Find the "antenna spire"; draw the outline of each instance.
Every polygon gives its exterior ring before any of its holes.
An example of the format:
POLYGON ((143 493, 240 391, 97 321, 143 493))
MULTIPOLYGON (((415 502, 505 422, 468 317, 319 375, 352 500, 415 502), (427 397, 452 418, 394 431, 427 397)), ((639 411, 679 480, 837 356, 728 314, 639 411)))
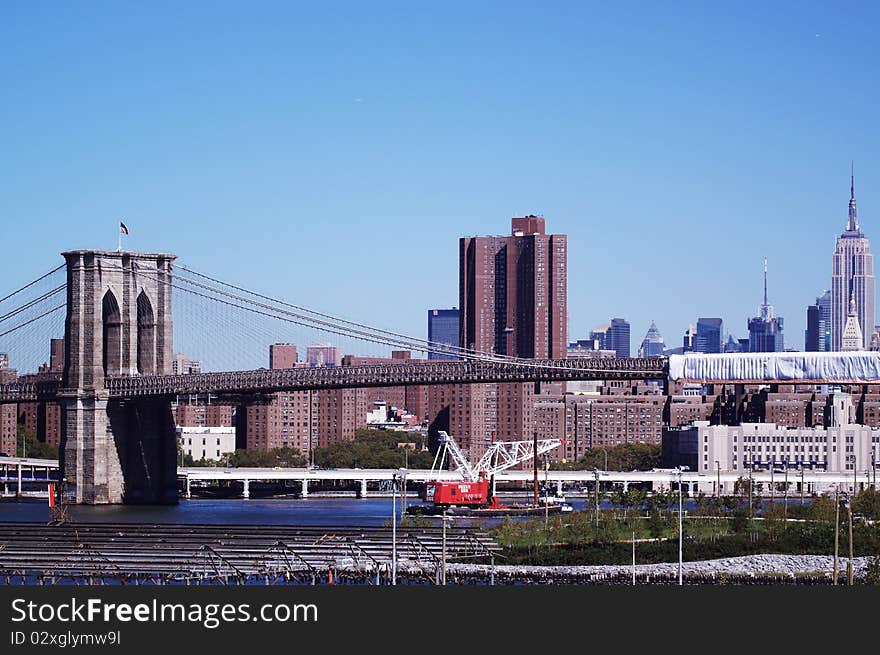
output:
POLYGON ((856 201, 854 193, 854 164, 851 160, 851 196, 849 201, 847 231, 850 232, 859 232, 860 228, 858 220, 856 201))

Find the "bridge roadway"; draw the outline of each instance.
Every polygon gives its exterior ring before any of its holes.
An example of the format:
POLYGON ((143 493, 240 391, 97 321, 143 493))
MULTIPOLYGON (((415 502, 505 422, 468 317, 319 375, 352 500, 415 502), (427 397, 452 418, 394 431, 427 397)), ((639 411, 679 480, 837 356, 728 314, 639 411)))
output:
MULTIPOLYGON (((367 496, 367 482, 390 482, 395 475, 405 475, 408 482, 423 482, 429 479, 462 480, 458 472, 444 471, 438 477, 429 470, 381 469, 327 469, 287 468, 267 469, 186 467, 178 469, 178 478, 184 482, 188 493, 192 482, 239 482, 243 484, 244 497, 249 497, 249 482, 294 480, 300 483, 303 496, 308 496, 309 482, 354 481, 360 484, 359 496, 367 496)), ((678 484, 679 472, 674 469, 655 469, 651 471, 570 471, 552 470, 539 472, 539 480, 555 484, 561 494, 564 485, 580 485, 595 484, 597 477, 600 485, 621 485, 626 491, 631 483, 649 483, 653 489, 670 488, 678 484)), ((851 473, 830 473, 822 471, 799 471, 791 470, 787 477, 790 495, 795 488, 799 493, 802 482, 805 494, 826 492, 837 483, 842 490, 852 491, 855 476, 851 473)), ((750 477, 748 471, 727 471, 704 473, 686 471, 681 474, 681 483, 687 487, 689 496, 699 492, 713 493, 720 480, 722 494, 731 494, 737 479, 750 477)), ((752 476, 754 483, 762 483, 765 497, 769 495, 770 484, 783 485, 786 479, 785 472, 755 471, 752 476)), ((496 483, 532 482, 534 474, 532 470, 507 470, 495 475, 496 483)), ((859 490, 876 484, 876 477, 868 471, 860 471, 856 477, 859 490)))
MULTIPOLYGON (((166 397, 180 394, 245 395, 264 394, 282 391, 313 390, 363 387, 508 382, 602 380, 611 379, 665 379, 668 371, 666 358, 609 358, 603 359, 517 360, 511 362, 443 361, 375 365, 255 370, 178 375, 112 376, 105 381, 110 398, 166 397)), ((24 402, 56 399, 62 383, 59 375, 49 379, 0 385, 0 403, 24 402)))
MULTIPOLYGON (((298 481, 303 495, 307 496, 310 482, 354 481, 360 483, 360 495, 367 496, 367 482, 390 482, 395 475, 405 475, 408 482, 423 482, 429 479, 461 480, 458 472, 444 471, 437 475, 426 469, 331 469, 309 468, 232 468, 179 467, 176 473, 188 490, 192 482, 240 482, 247 492, 250 482, 298 481)), ((650 471, 572 471, 552 470, 539 472, 539 480, 555 484, 561 493, 563 485, 585 486, 596 482, 596 478, 603 485, 620 485, 626 490, 630 484, 647 483, 654 489, 674 487, 678 480, 678 472, 673 469, 655 469, 650 471)), ((0 484, 16 483, 19 496, 22 483, 45 483, 53 481, 57 476, 58 462, 54 460, 4 457, 0 459, 0 484)), ((842 490, 853 491, 854 473, 813 470, 798 471, 790 469, 787 478, 790 491, 794 488, 799 494, 801 482, 806 494, 827 492, 837 484, 842 490)), ((722 493, 729 494, 738 479, 749 477, 749 471, 694 472, 686 471, 681 474, 682 483, 687 486, 689 496, 699 492, 714 493, 720 481, 722 493)), ((786 479, 785 472, 762 470, 752 472, 751 476, 756 483, 761 483, 766 498, 771 484, 782 486, 786 479)), ((534 474, 532 470, 507 470, 496 475, 496 483, 532 482, 534 474)), ((876 472, 861 470, 854 476, 859 490, 876 485, 876 472)))

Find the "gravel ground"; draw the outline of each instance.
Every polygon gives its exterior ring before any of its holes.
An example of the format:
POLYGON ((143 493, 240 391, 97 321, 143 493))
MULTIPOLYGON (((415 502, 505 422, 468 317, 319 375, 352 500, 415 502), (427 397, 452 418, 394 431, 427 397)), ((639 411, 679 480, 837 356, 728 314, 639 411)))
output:
MULTIPOLYGON (((785 575, 815 573, 831 574, 833 570, 833 557, 820 555, 786 555, 764 554, 711 560, 683 562, 683 574, 704 575, 730 574, 739 575, 785 575)), ((507 577, 529 577, 542 578, 559 576, 570 577, 585 577, 632 574, 632 565, 552 566, 495 565, 495 574, 507 577)), ((679 564, 675 563, 644 564, 635 566, 637 575, 677 575, 679 564)), ((449 564, 447 570, 454 573, 488 575, 491 567, 487 565, 467 564, 449 564)), ((864 575, 870 557, 857 557, 853 559, 855 576, 864 575)), ((838 563, 840 573, 845 575, 847 558, 840 557, 838 563)))

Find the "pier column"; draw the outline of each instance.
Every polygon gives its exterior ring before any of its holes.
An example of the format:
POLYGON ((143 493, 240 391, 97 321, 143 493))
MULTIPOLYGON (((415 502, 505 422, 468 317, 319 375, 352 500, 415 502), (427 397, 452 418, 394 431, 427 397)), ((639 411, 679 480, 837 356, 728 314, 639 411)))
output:
POLYGON ((301 494, 302 498, 307 498, 309 493, 308 488, 308 480, 306 479, 301 480, 302 486, 301 494))
POLYGON ((557 495, 562 497, 563 493, 563 481, 558 479, 557 484, 557 495))
POLYGON ((361 480, 360 483, 360 489, 358 497, 361 498, 366 498, 367 496, 367 480, 361 480))
POLYGON ((243 498, 248 499, 250 498, 250 494, 249 487, 250 480, 246 479, 244 480, 243 481, 243 498))
POLYGON ((624 481, 622 484, 624 493, 627 493, 629 488, 629 483, 628 481, 624 481))
POLYGON ((191 497, 191 488, 190 481, 191 483, 189 476, 187 476, 186 479, 186 488, 185 497, 188 499, 192 498, 191 497))
POLYGON ((17 488, 16 497, 21 499, 22 493, 22 467, 21 463, 18 463, 17 468, 17 488))

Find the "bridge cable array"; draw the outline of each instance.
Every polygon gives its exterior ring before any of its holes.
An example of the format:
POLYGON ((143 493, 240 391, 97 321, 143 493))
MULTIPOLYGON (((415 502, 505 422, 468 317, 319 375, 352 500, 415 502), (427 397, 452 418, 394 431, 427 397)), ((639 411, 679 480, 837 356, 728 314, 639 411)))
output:
POLYGON ((64 311, 66 304, 66 279, 65 264, 52 269, 0 298, 0 351, 9 354, 9 367, 25 371, 35 371, 39 364, 47 361, 49 338, 63 337, 64 311))

